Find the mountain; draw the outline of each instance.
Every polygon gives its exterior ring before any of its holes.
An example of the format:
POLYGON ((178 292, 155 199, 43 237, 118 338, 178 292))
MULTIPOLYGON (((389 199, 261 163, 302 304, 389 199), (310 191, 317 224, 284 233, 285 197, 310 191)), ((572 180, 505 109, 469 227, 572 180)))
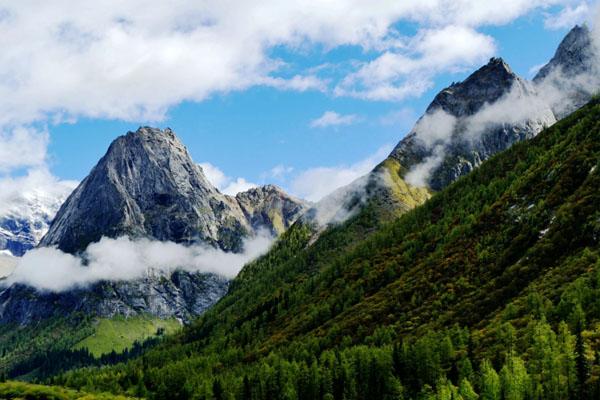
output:
POLYGON ((559 72, 569 78, 574 78, 582 74, 586 74, 595 67, 596 50, 593 42, 591 30, 586 26, 575 26, 565 37, 559 45, 554 55, 550 61, 540 69, 533 79, 534 82, 539 83, 553 74, 559 72))
POLYGON ((0 207, 0 250, 6 250, 17 256, 21 256, 28 250, 36 246, 48 230, 53 218, 61 205, 74 188, 73 184, 69 182, 57 182, 52 188, 42 189, 44 188, 27 189, 22 192, 16 193, 0 207))
MULTIPOLYGON (((85 248, 103 237, 117 238, 128 234, 133 240, 142 238, 215 248, 214 252, 242 252, 244 241, 264 232, 279 235, 307 209, 307 203, 288 195, 275 186, 269 185, 240 193, 235 197, 224 195, 211 185, 172 130, 143 127, 116 139, 99 162, 60 207, 46 234, 39 243, 40 247, 56 247, 65 252, 86 257, 85 248)), ((4 349, 0 368, 28 372, 26 365, 36 364, 38 355, 48 351, 64 351, 101 335, 106 342, 101 348, 130 346, 134 340, 154 335, 153 327, 176 321, 187 323, 210 307, 228 291, 229 279, 216 273, 191 272, 183 270, 164 272, 149 269, 143 277, 134 280, 97 281, 56 292, 34 288, 20 283, 10 285, 4 280, 0 281, 0 348, 4 349), (110 329, 102 334, 98 330, 115 324, 123 325, 123 333, 110 329)), ((0 257, 0 267, 3 278, 13 270, 19 259, 3 253, 0 257)), ((49 219, 55 214, 48 208, 40 208, 49 219)), ((47 259, 48 265, 39 268, 53 268, 57 260, 47 259)), ((32 237, 30 246, 37 244, 37 237, 32 237)))
POLYGON ((116 237, 126 235, 187 244, 194 243, 206 243, 226 251, 241 252, 243 238, 253 235, 256 230, 265 227, 275 233, 280 233, 296 219, 304 210, 306 203, 291 197, 273 186, 253 189, 234 198, 220 193, 205 177, 200 166, 193 162, 187 150, 170 129, 161 130, 148 127, 144 127, 116 139, 110 146, 106 154, 63 204, 48 232, 40 242, 40 246, 56 246, 65 252, 74 253, 84 250, 88 244, 98 241, 102 237, 116 237))
MULTIPOLYGON (((40 240, 39 247, 55 247, 67 253, 82 253, 90 243, 97 242, 103 237, 115 238, 126 235, 132 238, 145 238, 187 244, 199 243, 234 252, 243 250, 243 240, 264 229, 276 235, 282 233, 306 209, 306 203, 287 195, 280 189, 271 185, 241 193, 237 197, 225 196, 209 183, 199 166, 193 162, 187 150, 171 130, 143 127, 116 139, 110 146, 106 154, 72 193, 60 208, 46 235, 40 240)), ((18 284, 4 289, 0 294, 0 322, 27 324, 50 317, 67 315, 77 312, 103 317, 126 316, 147 314, 162 318, 174 317, 182 321, 189 321, 192 317, 200 314, 221 297, 227 290, 227 280, 219 275, 178 271, 166 276, 156 271, 149 271, 143 279, 132 281, 98 282, 86 288, 80 288, 58 293, 41 291, 18 284)))
POLYGON ((185 148, 170 129, 162 130, 145 127, 118 138, 111 144, 106 154, 63 204, 48 232, 40 242, 40 246, 55 246, 66 252, 73 253, 84 250, 88 244, 99 240, 102 236, 113 237, 128 235, 132 237, 148 237, 180 243, 206 242, 226 250, 240 250, 241 238, 248 235, 251 231, 242 211, 234 200, 222 194, 211 185, 203 174, 201 168, 194 163, 185 148))
POLYGON ((406 177, 410 182, 411 172, 414 184, 427 186, 435 190, 439 190, 471 171, 491 156, 509 147, 515 143, 533 137, 545 127, 553 124, 556 120, 549 106, 542 105, 532 109, 531 104, 538 104, 536 87, 532 84, 517 76, 501 58, 492 58, 489 63, 473 73, 462 82, 454 83, 437 94, 422 116, 408 135, 396 146, 390 155, 408 170, 406 177), (515 108, 520 104, 527 104, 528 112, 521 117, 513 115, 521 112, 515 108))
POLYGON ((530 82, 516 75, 502 58, 494 58, 461 82, 455 82, 437 94, 409 133, 398 143, 389 156, 370 173, 317 203, 307 215, 310 222, 320 225, 339 221, 357 212, 367 203, 377 203, 384 214, 396 215, 422 203, 430 196, 430 191, 439 191, 476 168, 485 160, 519 142, 534 137, 542 130, 589 101, 600 88, 600 72, 598 68, 598 54, 592 34, 587 27, 575 26, 561 42, 554 56, 530 82))
POLYGON ((194 324, 135 360, 108 368, 75 370, 52 381, 66 385, 125 393, 142 393, 156 399, 189 397, 273 399, 284 393, 288 399, 444 398, 596 398, 598 391, 597 325, 600 321, 598 276, 600 269, 600 101, 593 102, 529 140, 520 142, 483 162, 480 167, 437 193, 424 204, 395 219, 382 221, 370 204, 345 223, 328 228, 314 242, 305 224, 293 224, 269 253, 245 267, 231 285, 228 294, 194 324))
POLYGON ((278 236, 285 232, 306 210, 308 206, 306 202, 288 195, 281 189, 274 185, 267 185, 250 189, 244 192, 238 193, 235 198, 251 228, 255 231, 266 229, 270 231, 272 235, 278 236))
POLYGON ((557 118, 562 118, 583 105, 600 89, 600 70, 598 64, 600 55, 593 34, 587 26, 575 26, 567 35, 560 44, 551 60, 534 77, 533 81, 541 90, 543 97, 547 99, 557 118))

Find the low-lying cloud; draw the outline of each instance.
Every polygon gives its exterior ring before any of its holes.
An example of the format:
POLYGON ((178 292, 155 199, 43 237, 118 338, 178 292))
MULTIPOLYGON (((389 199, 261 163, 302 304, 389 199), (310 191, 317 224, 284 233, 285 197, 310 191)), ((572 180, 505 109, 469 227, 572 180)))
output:
POLYGON ((600 71, 596 65, 600 65, 600 53, 599 49, 600 35, 597 26, 591 30, 592 48, 591 59, 587 67, 580 70, 563 71, 560 67, 553 70, 546 76, 532 81, 516 81, 510 91, 493 103, 487 103, 475 114, 467 117, 457 118, 440 109, 426 114, 418 121, 411 133, 427 155, 421 163, 413 166, 406 176, 406 182, 416 186, 427 186, 432 173, 441 165, 451 145, 458 140, 477 149, 486 134, 498 129, 507 129, 506 134, 521 135, 525 132, 536 134, 584 104, 594 94, 600 89, 600 71))
POLYGON ((163 242, 146 239, 132 239, 128 237, 121 237, 116 239, 102 238, 99 242, 91 244, 81 256, 65 253, 55 248, 38 248, 30 251, 17 261, 14 270, 5 280, 5 285, 22 284, 34 287, 39 290, 57 292, 84 287, 100 281, 128 281, 143 278, 149 274, 169 274, 177 270, 192 272, 213 273, 229 278, 234 278, 244 265, 267 251, 273 239, 270 235, 261 234, 245 241, 243 253, 230 253, 204 245, 187 246, 171 242, 163 242))

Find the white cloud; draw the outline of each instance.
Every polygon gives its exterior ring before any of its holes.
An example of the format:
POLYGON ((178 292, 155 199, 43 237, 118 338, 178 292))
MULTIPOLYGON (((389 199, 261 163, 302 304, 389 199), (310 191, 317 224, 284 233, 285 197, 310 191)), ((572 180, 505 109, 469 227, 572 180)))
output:
POLYGON ((339 188, 347 185, 369 172, 388 155, 392 148, 390 144, 379 149, 373 154, 360 161, 350 165, 342 165, 330 167, 317 167, 308 169, 302 172, 293 179, 290 186, 291 192, 301 198, 311 201, 317 201, 339 188))
POLYGON ((575 6, 568 5, 555 14, 548 14, 544 21, 544 26, 548 29, 556 30, 561 29, 571 29, 574 25, 579 24, 589 19, 591 10, 589 6, 586 2, 582 2, 575 6))
POLYGON ((227 186, 222 189, 223 193, 233 196, 241 192, 243 192, 256 187, 259 185, 247 181, 243 178, 238 178, 230 182, 227 186))
POLYGON ((230 178, 226 176, 224 172, 217 167, 207 162, 199 163, 199 165, 202 169, 206 177, 212 185, 220 189, 226 186, 229 182, 230 178))
POLYGON ((22 126, 18 126, 11 129, 0 130, 0 173, 4 172, 8 172, 14 169, 34 167, 38 167, 45 164, 47 155, 46 151, 49 139, 47 131, 40 131, 22 126))
POLYGON ((294 171, 294 168, 290 166, 286 166, 282 164, 279 164, 274 167, 268 171, 267 171, 260 175, 262 180, 271 179, 275 179, 281 181, 285 180, 288 175, 294 171))
POLYGON ((388 50, 372 61, 364 63, 357 71, 346 76, 335 88, 334 93, 339 96, 349 96, 371 100, 398 101, 410 96, 418 96, 422 94, 433 85, 433 78, 442 71, 455 71, 464 69, 480 63, 495 53, 496 49, 493 39, 470 28, 462 26, 451 25, 438 29, 426 29, 421 31, 407 44, 407 48, 400 52, 393 50, 388 50))
POLYGON ((333 126, 337 126, 350 125, 355 123, 359 121, 360 117, 354 114, 343 115, 338 113, 334 111, 325 111, 324 114, 310 122, 309 126, 313 128, 324 128, 333 126))
POLYGON ((199 164, 208 180, 223 193, 229 195, 236 195, 236 194, 258 186, 252 182, 248 182, 246 179, 239 177, 235 179, 227 176, 222 170, 208 162, 199 163, 199 164))
MULTIPOLYGON (((21 258, 16 260, 14 270, 5 281, 7 285, 19 283, 31 286, 41 290, 58 292, 88 285, 100 281, 122 281, 142 278, 148 274, 168 274, 178 269, 194 272, 215 273, 232 279, 246 263, 267 251, 272 241, 270 235, 259 235, 245 241, 243 253, 230 253, 203 245, 186 246, 170 242, 153 241, 146 239, 133 240, 127 237, 123 237, 115 239, 103 238, 97 243, 90 244, 82 257, 74 256, 54 248, 39 248, 29 251, 21 258)), ((15 260, 9 260, 13 265, 15 260)))
POLYGON ((200 101, 213 94, 245 89, 255 85, 267 85, 292 90, 326 90, 327 82, 316 75, 300 72, 286 79, 278 72, 286 60, 275 59, 272 50, 280 46, 300 52, 317 44, 326 50, 348 45, 384 53, 374 63, 365 65, 354 77, 354 81, 338 87, 350 95, 374 99, 396 99, 424 91, 435 70, 470 65, 494 49, 489 37, 474 31, 477 27, 492 24, 505 24, 537 8, 545 8, 554 4, 569 4, 570 0, 510 0, 501 2, 488 0, 409 0, 372 3, 356 0, 308 1, 205 1, 177 0, 168 4, 149 0, 78 2, 56 0, 49 2, 1 1, 0 46, 0 122, 27 123, 57 115, 66 120, 79 116, 141 120, 161 119, 168 108, 182 101, 200 101), (423 29, 415 38, 403 38, 393 27, 399 21, 415 22, 423 29), (398 78, 422 68, 427 72, 410 82, 394 82, 398 78), (370 85, 365 75, 368 70, 378 70, 383 81, 370 85), (356 93, 354 84, 367 85, 356 93), (386 79, 385 68, 391 69, 386 79))

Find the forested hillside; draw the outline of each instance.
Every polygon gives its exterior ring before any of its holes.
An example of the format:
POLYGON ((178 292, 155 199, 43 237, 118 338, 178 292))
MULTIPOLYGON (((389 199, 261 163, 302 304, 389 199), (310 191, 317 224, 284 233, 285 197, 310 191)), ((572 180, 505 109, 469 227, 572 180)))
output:
POLYGON ((111 367, 79 369, 51 379, 51 383, 92 391, 108 391, 150 398, 263 399, 381 399, 414 398, 461 399, 589 398, 600 395, 600 356, 600 255, 600 102, 596 100, 529 141, 520 143, 482 164, 480 168, 433 196, 427 203, 393 221, 378 221, 376 206, 367 206, 357 217, 327 231, 312 244, 310 228, 297 222, 266 256, 245 267, 224 298, 190 327, 134 360, 111 367))

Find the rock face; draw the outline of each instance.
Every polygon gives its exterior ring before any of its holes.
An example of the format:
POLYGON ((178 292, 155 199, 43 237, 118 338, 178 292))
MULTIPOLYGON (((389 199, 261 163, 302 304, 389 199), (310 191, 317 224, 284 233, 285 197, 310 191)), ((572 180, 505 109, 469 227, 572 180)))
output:
POLYGON ((506 149, 516 142, 533 137, 545 127, 553 124, 556 120, 549 106, 539 103, 535 86, 517 76, 501 58, 492 58, 489 63, 472 74, 463 82, 455 83, 441 91, 434 99, 410 133, 395 147, 390 156, 396 159, 408 171, 406 175, 407 180, 419 186, 427 186, 435 190, 440 190, 460 177, 468 173, 494 154, 506 149), (522 116, 518 114, 524 111, 518 109, 520 104, 526 105, 527 109, 522 116))
POLYGON ((185 148, 170 129, 162 130, 145 127, 118 138, 113 142, 105 155, 61 207, 47 234, 40 242, 40 246, 55 246, 66 252, 73 253, 84 250, 89 243, 98 241, 102 236, 113 237, 128 235, 132 237, 148 237, 182 243, 205 242, 229 251, 240 251, 241 239, 251 233, 251 228, 237 202, 233 199, 222 194, 209 183, 199 166, 194 163, 185 148))
POLYGON ((40 292, 33 288, 22 285, 14 285, 0 292, 0 323, 30 324, 47 318, 68 316, 77 313, 100 317, 127 316, 149 314, 162 318, 176 318, 185 323, 195 316, 202 314, 206 309, 215 303, 227 292, 228 282, 225 278, 212 274, 194 274, 180 271, 176 271, 169 277, 148 275, 145 279, 129 282, 101 282, 84 289, 77 289, 66 292, 40 292))
POLYGON ((572 78, 585 73, 586 74, 595 67, 596 50, 592 38, 591 32, 587 26, 575 26, 565 37, 559 45, 553 57, 546 65, 541 68, 533 79, 534 82, 539 83, 556 72, 559 71, 567 77, 572 78))
POLYGON ((258 188, 249 189, 248 191, 237 194, 235 198, 242 210, 248 222, 253 230, 268 229, 273 235, 277 236, 281 234, 303 214, 308 209, 308 203, 288 195, 282 190, 276 186, 272 185, 266 185, 258 188))
MULTIPOLYGON (((65 252, 74 254, 83 252, 90 243, 98 241, 104 236, 114 238, 127 235, 133 238, 148 238, 185 244, 201 243, 229 252, 243 251, 243 240, 265 229, 277 236, 291 225, 307 207, 306 203, 285 194, 282 190, 270 185, 241 193, 234 197, 222 194, 211 184, 172 131, 144 127, 118 138, 112 143, 105 155, 62 205, 48 231, 40 242, 39 246, 54 246, 65 252)), ((26 324, 54 315, 68 315, 79 312, 102 317, 121 315, 151 314, 162 318, 175 317, 185 322, 202 313, 227 292, 228 280, 216 274, 180 271, 166 275, 150 270, 144 278, 132 281, 98 282, 89 287, 57 293, 43 292, 18 284, 4 289, 0 294, 0 322, 26 324)))
POLYGON ((598 63, 600 53, 594 40, 592 34, 587 26, 575 26, 561 42, 553 57, 534 77, 533 82, 544 91, 544 95, 550 102, 557 119, 560 119, 587 103, 600 87, 600 69, 598 63), (564 100, 566 96, 568 101, 564 100))

